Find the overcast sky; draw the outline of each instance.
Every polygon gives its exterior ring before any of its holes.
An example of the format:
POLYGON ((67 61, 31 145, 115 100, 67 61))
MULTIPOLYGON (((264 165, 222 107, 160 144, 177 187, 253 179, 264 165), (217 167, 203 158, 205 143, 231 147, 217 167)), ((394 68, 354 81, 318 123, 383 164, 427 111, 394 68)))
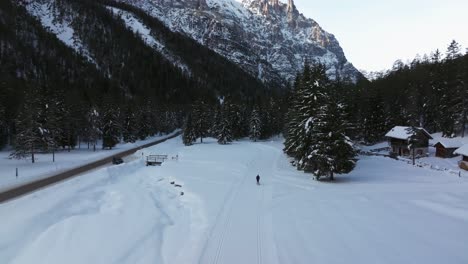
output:
POLYGON ((370 71, 389 69, 397 59, 405 60, 414 58, 416 54, 429 53, 438 48, 444 53, 452 39, 456 40, 463 46, 463 53, 468 45, 468 0, 394 0, 390 1, 376 0, 295 0, 296 5, 300 12, 315 20, 327 31, 334 34, 343 48, 348 60, 359 69, 370 71))

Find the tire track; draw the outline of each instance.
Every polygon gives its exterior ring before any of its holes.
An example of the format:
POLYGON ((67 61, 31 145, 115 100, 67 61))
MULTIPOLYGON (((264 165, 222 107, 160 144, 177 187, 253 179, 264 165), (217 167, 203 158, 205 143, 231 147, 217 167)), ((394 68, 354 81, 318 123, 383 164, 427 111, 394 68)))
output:
POLYGON ((261 197, 258 203, 257 210, 258 214, 257 215, 257 264, 259 264, 263 263, 263 258, 262 254, 263 242, 262 244, 263 238, 262 230, 264 220, 263 218, 264 214, 263 210, 264 196, 264 190, 262 186, 261 197))
POLYGON ((233 184, 222 204, 224 208, 217 214, 214 226, 211 230, 199 262, 201 264, 210 263, 215 264, 220 263, 225 244, 229 237, 232 231, 232 212, 234 209, 234 201, 238 199, 239 194, 244 188, 241 187, 245 185, 250 175, 252 169, 255 165, 257 160, 262 156, 257 153, 252 159, 245 168, 245 172, 243 176, 237 184, 233 184), (210 244, 212 244, 216 249, 211 258, 207 255, 210 244), (209 241, 216 241, 212 243, 209 241))

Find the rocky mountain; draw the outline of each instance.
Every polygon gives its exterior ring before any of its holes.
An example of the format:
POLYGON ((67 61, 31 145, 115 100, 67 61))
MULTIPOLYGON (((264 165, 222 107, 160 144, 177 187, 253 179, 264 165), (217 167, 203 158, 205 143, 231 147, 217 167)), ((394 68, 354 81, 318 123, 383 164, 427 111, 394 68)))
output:
POLYGON ((252 101, 258 97, 264 97, 278 90, 267 87, 255 77, 247 74, 236 64, 187 36, 170 30, 164 23, 135 7, 121 3, 103 0, 12 0, 4 2, 5 7, 0 7, 0 14, 10 14, 0 19, 0 77, 24 80, 34 86, 55 87, 58 83, 62 87, 76 87, 76 91, 84 94, 85 100, 98 100, 105 93, 111 93, 122 101, 136 98, 166 103, 187 104, 199 98, 216 101, 218 97, 228 96, 243 101, 252 101), (12 60, 13 66, 2 62, 12 60), (82 75, 77 74, 86 70, 90 72, 82 75), (61 79, 53 81, 53 76, 61 79), (76 83, 86 80, 86 84, 76 83), (64 53, 55 52, 57 48, 64 53))
POLYGON ((346 58, 343 51, 335 37, 321 28, 319 24, 300 13, 292 0, 285 3, 276 0, 116 0, 140 8, 152 16, 159 19, 172 30, 185 34, 239 65, 246 71, 266 83, 282 83, 293 80, 294 76, 302 69, 305 60, 319 61, 326 64, 329 76, 333 78, 341 78, 355 82, 361 75, 346 58))

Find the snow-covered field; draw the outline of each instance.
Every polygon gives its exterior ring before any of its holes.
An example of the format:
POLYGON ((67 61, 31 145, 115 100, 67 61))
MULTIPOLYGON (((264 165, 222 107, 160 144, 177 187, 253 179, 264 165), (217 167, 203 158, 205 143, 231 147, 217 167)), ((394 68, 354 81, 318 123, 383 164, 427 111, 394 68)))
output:
POLYGON ((125 143, 119 144, 111 150, 103 150, 100 148, 101 144, 96 145, 96 151, 87 148, 87 145, 82 144, 80 149, 76 149, 69 152, 66 150, 60 151, 55 154, 55 162, 52 161, 52 154, 35 154, 36 161, 33 165, 30 158, 19 160, 10 158, 11 151, 0 151, 0 191, 5 190, 30 182, 49 177, 53 175, 103 158, 110 157, 124 151, 153 142, 160 139, 173 135, 173 134, 152 137, 145 140, 134 143, 125 143), (18 168, 18 177, 16 177, 16 168, 18 168))
POLYGON ((313 181, 310 176, 295 170, 281 151, 281 141, 255 143, 243 141, 227 146, 218 145, 214 140, 188 147, 183 147, 180 137, 142 151, 179 156, 178 160, 169 160, 160 167, 146 167, 140 159, 120 165, 104 168, 4 204, 0 204, 0 258, 2 263, 267 263, 461 263, 468 263, 467 239, 468 235, 468 178, 451 176, 434 170, 413 167, 402 162, 380 157, 361 157, 357 167, 350 175, 338 176, 335 183, 313 181), (262 185, 257 186, 254 179, 259 173, 262 185), (172 181, 183 186, 175 188, 172 181))

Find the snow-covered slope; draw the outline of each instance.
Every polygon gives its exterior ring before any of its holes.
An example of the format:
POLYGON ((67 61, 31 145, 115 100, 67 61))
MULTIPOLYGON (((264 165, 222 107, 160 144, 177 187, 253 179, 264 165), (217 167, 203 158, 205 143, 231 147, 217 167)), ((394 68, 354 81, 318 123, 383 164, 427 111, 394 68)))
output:
MULTIPOLYGON (((38 19, 47 30, 56 35, 58 39, 91 62, 96 63, 91 53, 75 31, 74 26, 74 18, 76 14, 70 5, 64 4, 57 0, 21 0, 21 4, 25 6, 29 13, 38 19)), ((113 7, 107 7, 113 14, 121 18, 129 29, 138 34, 147 45, 153 48, 161 54, 165 58, 184 72, 190 75, 190 69, 181 58, 175 55, 169 50, 165 48, 165 44, 161 41, 155 38, 150 29, 132 13, 113 7)))
POLYGON ((174 65, 178 66, 181 70, 190 75, 189 67, 184 63, 182 59, 175 55, 169 50, 166 49, 165 44, 161 41, 156 39, 151 33, 151 29, 140 20, 136 16, 130 12, 126 11, 113 7, 108 7, 108 9, 112 11, 112 13, 120 17, 125 23, 127 27, 140 36, 147 45, 155 49, 167 59, 174 65))
POLYGON ((47 30, 56 35, 58 39, 62 41, 66 45, 71 48, 91 62, 95 63, 92 55, 83 44, 73 28, 73 13, 71 12, 67 15, 59 14, 59 13, 55 5, 57 4, 55 0, 22 0, 21 2, 26 8, 30 14, 36 17, 47 30))
POLYGON ((307 18, 296 9, 293 0, 289 0, 287 4, 274 0, 170 0, 118 0, 118 1, 131 4, 162 20, 171 30, 184 33, 241 66, 244 70, 266 82, 280 82, 285 79, 291 81, 297 72, 301 70, 305 59, 319 61, 327 65, 329 75, 333 78, 340 77, 354 81, 361 75, 346 59, 342 49, 333 35, 325 31, 313 20, 307 18))
MULTIPOLYGON (((403 162, 381 157, 361 157, 355 170, 349 175, 339 175, 334 183, 312 181, 310 175, 298 171, 291 165, 282 150, 283 141, 259 142, 240 141, 226 146, 217 144, 216 140, 210 139, 190 147, 185 147, 180 137, 142 151, 146 153, 178 155, 179 159, 169 159, 160 167, 148 167, 140 160, 96 171, 4 204, 0 204, 0 257, 2 264, 39 263, 55 264, 70 263, 169 263, 265 263, 272 264, 283 263, 376 264, 413 263, 436 264, 442 263, 461 264, 468 263, 468 253, 466 246, 468 215, 468 178, 409 165, 403 162), (254 182, 257 173, 261 176, 260 187, 254 182), (173 180, 182 187, 172 185, 173 180)), ((141 151, 134 156, 141 157, 141 151)))

